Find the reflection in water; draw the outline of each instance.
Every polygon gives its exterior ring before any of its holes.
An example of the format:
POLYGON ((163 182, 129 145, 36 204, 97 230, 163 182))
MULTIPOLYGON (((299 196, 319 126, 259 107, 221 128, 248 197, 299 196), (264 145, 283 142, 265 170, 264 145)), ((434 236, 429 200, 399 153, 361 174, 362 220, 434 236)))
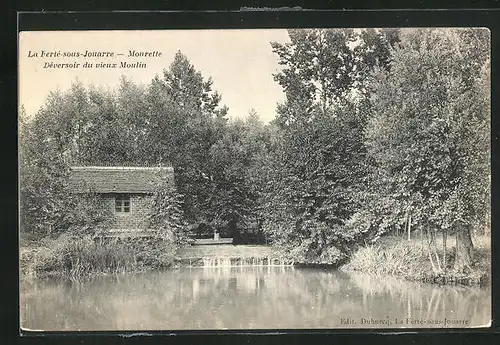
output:
POLYGON ((21 285, 21 324, 23 328, 49 330, 139 330, 303 328, 387 327, 387 324, 379 324, 379 320, 392 320, 388 327, 463 327, 463 325, 419 324, 436 320, 467 320, 470 326, 480 326, 489 324, 491 313, 491 290, 469 287, 442 287, 435 285, 404 282, 395 278, 379 278, 363 275, 349 275, 341 272, 287 267, 211 267, 207 268, 189 268, 157 273, 100 277, 90 281, 78 283, 47 281, 21 285), (395 318, 409 322, 402 324, 393 324, 395 318), (354 320, 355 324, 343 324, 347 318, 354 320))

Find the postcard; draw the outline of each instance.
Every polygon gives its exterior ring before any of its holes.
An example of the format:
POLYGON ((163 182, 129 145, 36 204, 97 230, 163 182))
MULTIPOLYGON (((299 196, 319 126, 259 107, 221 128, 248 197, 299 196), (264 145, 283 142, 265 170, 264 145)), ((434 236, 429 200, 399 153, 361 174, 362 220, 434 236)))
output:
POLYGON ((175 30, 25 31, 19 32, 19 156, 20 322, 22 331, 136 331, 336 329, 418 329, 490 327, 492 316, 491 264, 490 31, 484 28, 440 28, 344 28, 175 30))

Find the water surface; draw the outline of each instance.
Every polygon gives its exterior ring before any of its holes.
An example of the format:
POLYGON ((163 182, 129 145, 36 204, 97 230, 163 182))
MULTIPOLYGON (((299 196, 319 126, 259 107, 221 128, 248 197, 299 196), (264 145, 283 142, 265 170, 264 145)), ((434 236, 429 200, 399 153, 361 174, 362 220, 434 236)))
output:
POLYGON ((352 275, 336 271, 287 267, 223 267, 203 268, 199 267, 136 275, 106 276, 83 282, 55 281, 42 281, 21 284, 21 326, 26 329, 43 330, 173 330, 196 329, 244 329, 345 328, 454 327, 487 326, 491 318, 491 290, 474 287, 457 287, 412 283, 389 277, 380 278, 364 275, 352 275))

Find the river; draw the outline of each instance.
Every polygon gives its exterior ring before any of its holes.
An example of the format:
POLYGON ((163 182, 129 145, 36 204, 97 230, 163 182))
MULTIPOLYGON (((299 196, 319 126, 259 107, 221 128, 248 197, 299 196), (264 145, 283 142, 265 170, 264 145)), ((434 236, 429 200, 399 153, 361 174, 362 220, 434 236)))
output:
POLYGON ((392 277, 377 278, 372 276, 317 269, 286 267, 218 267, 183 268, 162 272, 106 276, 80 282, 46 280, 20 284, 21 328, 35 330, 126 330, 251 329, 374 328, 487 326, 491 318, 491 290, 474 287, 444 286, 406 282, 392 277))

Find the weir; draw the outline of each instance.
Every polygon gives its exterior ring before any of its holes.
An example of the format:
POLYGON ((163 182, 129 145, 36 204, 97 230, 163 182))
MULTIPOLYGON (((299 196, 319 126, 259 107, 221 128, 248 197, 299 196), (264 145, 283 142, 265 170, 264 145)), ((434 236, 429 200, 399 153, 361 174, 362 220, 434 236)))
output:
POLYGON ((284 258, 283 255, 273 250, 272 246, 264 245, 234 245, 226 243, 227 239, 222 238, 218 241, 210 240, 197 240, 193 245, 184 247, 179 250, 174 264, 179 267, 247 267, 278 266, 282 267, 295 265, 292 260, 284 258))
POLYGON ((178 265, 190 267, 251 267, 256 266, 260 267, 265 266, 275 266, 282 267, 295 265, 293 261, 280 258, 258 257, 202 257, 200 258, 177 258, 176 262, 178 265))

